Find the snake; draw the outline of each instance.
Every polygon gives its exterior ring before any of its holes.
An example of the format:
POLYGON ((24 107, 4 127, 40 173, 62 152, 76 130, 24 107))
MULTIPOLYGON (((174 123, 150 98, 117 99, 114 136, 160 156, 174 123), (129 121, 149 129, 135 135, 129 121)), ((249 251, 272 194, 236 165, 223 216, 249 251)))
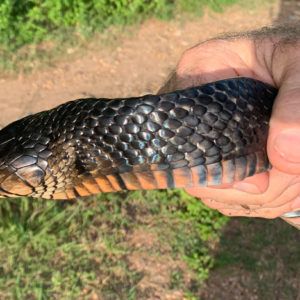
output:
POLYGON ((111 99, 97 98, 79 99, 62 104, 52 109, 27 116, 8 125, 0 131, 0 198, 25 196, 49 199, 70 199, 102 193, 126 190, 163 189, 185 187, 216 186, 225 183, 232 183, 271 169, 266 150, 270 118, 277 89, 269 84, 250 78, 238 77, 208 83, 203 85, 158 95, 146 95, 138 97, 111 99))

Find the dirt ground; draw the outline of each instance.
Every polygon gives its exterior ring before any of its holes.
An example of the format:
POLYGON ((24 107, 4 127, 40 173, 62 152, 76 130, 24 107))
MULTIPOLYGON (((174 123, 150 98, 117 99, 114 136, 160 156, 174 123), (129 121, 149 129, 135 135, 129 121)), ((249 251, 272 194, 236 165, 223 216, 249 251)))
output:
MULTIPOLYGON (((165 22, 152 19, 118 38, 113 47, 99 41, 95 41, 83 50, 68 49, 69 55, 76 57, 72 60, 66 58, 55 63, 52 68, 47 68, 42 71, 35 71, 29 75, 20 75, 13 77, 0 77, 0 128, 15 120, 32 113, 51 108, 69 100, 86 97, 120 97, 137 96, 147 93, 155 93, 164 82, 175 66, 180 56, 184 50, 200 42, 225 32, 240 31, 260 28, 273 22, 279 16, 288 16, 284 10, 280 10, 280 4, 277 0, 273 2, 250 8, 231 7, 221 14, 208 12, 201 18, 188 21, 176 20, 165 22)), ((159 271, 163 268, 157 266, 164 263, 141 257, 134 252, 129 260, 146 274, 147 282, 143 281, 144 289, 156 282, 163 285, 163 280, 157 280, 159 271)), ((234 291, 228 291, 228 298, 223 290, 221 295, 217 293, 213 294, 208 291, 203 293, 203 299, 247 299, 244 296, 233 298, 234 291)), ((183 299, 183 294, 165 293, 161 292, 155 299, 183 299)), ((145 242, 145 236, 140 233, 141 243, 145 242)), ((218 283, 212 285, 216 291, 218 283)), ((223 280, 217 277, 214 281, 223 280)), ((237 289, 237 287, 233 285, 233 289, 237 289)))

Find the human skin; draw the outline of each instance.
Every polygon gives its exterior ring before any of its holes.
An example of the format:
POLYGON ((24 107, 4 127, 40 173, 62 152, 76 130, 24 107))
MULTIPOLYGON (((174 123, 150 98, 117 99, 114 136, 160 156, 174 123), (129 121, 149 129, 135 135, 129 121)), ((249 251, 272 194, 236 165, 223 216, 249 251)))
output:
MULTIPOLYGON (((300 33, 292 26, 292 30, 288 31, 282 27, 265 29, 261 31, 211 40, 200 44, 186 51, 181 57, 174 73, 159 92, 165 92, 199 85, 213 81, 236 77, 249 77, 257 79, 279 88, 279 92, 275 101, 271 118, 267 146, 268 157, 273 167, 270 171, 247 178, 242 181, 215 187, 186 188, 186 191, 192 195, 201 198, 202 202, 208 206, 230 216, 240 216, 270 218, 275 218, 292 211, 300 210, 300 89, 300 33)), ((296 224, 300 223, 300 218, 295 218, 291 220, 296 224)))

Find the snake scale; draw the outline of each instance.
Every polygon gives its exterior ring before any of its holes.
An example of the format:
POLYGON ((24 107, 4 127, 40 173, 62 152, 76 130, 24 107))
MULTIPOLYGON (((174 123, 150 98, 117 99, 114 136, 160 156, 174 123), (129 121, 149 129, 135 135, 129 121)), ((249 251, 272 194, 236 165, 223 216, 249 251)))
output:
POLYGON ((270 116, 277 89, 265 83, 249 78, 233 78, 160 95, 147 95, 140 97, 121 99, 80 99, 68 102, 50 110, 31 115, 10 124, 0 131, 0 197, 10 197, 29 196, 50 199, 68 199, 105 192, 140 189, 161 189, 177 187, 208 186, 230 183, 267 170, 270 166, 266 152, 266 145, 270 116))

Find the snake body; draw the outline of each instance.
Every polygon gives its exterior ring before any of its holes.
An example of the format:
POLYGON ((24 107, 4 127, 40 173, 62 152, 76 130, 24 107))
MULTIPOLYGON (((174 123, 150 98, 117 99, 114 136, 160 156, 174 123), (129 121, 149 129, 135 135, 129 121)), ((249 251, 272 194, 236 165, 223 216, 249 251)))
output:
POLYGON ((266 152, 266 145, 270 114, 278 90, 269 85, 250 78, 235 78, 215 82, 200 86, 161 95, 147 95, 140 97, 121 99, 80 99, 68 102, 50 110, 31 115, 10 124, 0 131, 0 197, 30 196, 51 199, 69 199, 93 194, 123 190, 207 186, 229 183, 267 170, 270 166, 266 152))

